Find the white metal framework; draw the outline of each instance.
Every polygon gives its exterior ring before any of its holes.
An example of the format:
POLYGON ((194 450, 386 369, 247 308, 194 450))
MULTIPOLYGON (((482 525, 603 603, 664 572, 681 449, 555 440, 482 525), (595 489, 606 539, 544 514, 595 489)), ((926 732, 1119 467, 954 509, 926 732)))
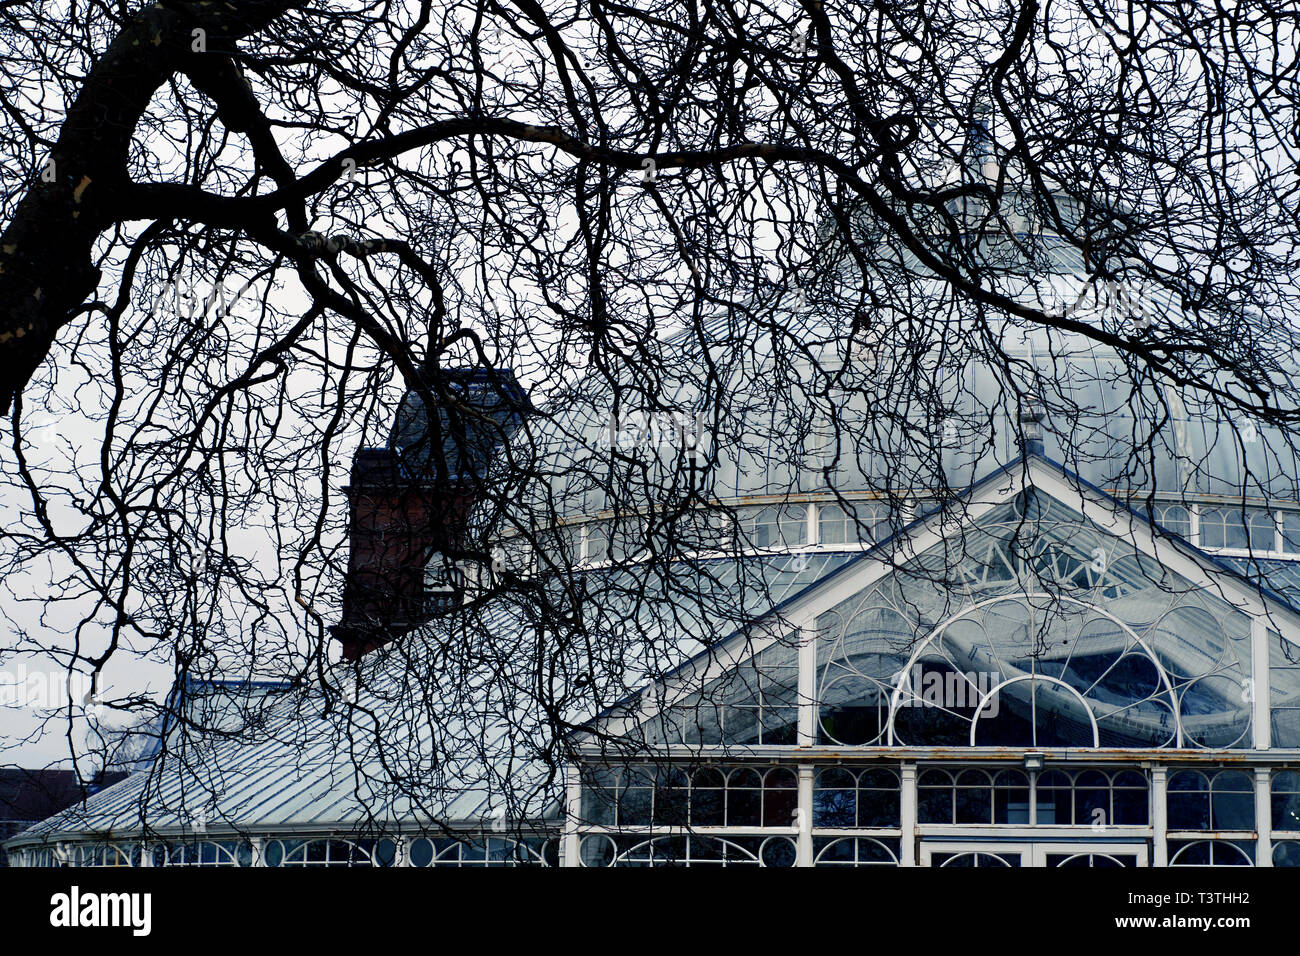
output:
MULTIPOLYGON (((1300 612, 1223 564, 1035 458, 974 490, 959 519, 936 513, 913 523, 889 560, 843 558, 759 625, 720 642, 601 720, 608 739, 640 740, 634 758, 607 753, 598 734, 575 741, 584 759, 569 768, 562 817, 503 832, 489 819, 463 817, 465 832, 430 833, 395 819, 388 833, 362 839, 342 828, 321 830, 283 819, 236 834, 186 832, 128 839, 57 829, 10 843, 10 860, 20 865, 155 866, 952 866, 1300 866, 1300 612)), ((848 532, 842 516, 815 505, 798 513, 768 510, 752 519, 753 536, 796 560, 810 541, 834 552, 848 532)), ((584 533, 584 555, 599 562, 610 547, 584 533)), ((1190 537, 1208 534, 1207 513, 1192 511, 1190 537)))
MULTIPOLYGON (((910 866, 1300 866, 1300 676, 1297 614, 1106 499, 1077 489, 1037 464, 1030 476, 971 503, 957 572, 929 578, 870 563, 783 611, 780 626, 745 635, 609 719, 613 733, 643 732, 656 755, 635 765, 613 761, 592 738, 588 764, 571 779, 566 864, 588 866, 668 864, 910 866), (734 856, 696 851, 706 838, 709 847, 734 846, 734 856)), ((946 534, 941 515, 911 532, 912 566, 942 569, 946 534)))

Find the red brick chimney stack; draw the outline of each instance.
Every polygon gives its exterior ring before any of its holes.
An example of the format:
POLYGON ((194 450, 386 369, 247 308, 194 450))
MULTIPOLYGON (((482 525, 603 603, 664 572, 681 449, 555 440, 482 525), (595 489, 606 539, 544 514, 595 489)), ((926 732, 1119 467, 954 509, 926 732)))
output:
POLYGON ((344 660, 355 660, 457 606, 460 597, 453 581, 430 589, 425 570, 439 554, 453 554, 463 547, 467 523, 495 455, 529 411, 526 396, 509 370, 485 369, 439 370, 432 392, 446 396, 446 406, 439 409, 436 428, 417 394, 410 392, 403 398, 389 443, 383 448, 361 448, 355 457, 348 488, 350 550, 341 621, 331 631, 341 644, 344 660))

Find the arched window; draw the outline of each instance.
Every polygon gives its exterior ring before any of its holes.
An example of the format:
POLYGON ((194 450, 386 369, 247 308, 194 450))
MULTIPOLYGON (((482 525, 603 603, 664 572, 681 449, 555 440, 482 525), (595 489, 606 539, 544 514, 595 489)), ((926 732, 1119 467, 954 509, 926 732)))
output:
POLYGON ((1243 508, 1239 506, 1202 507, 1200 518, 1200 546, 1212 548, 1249 549, 1256 552, 1268 552, 1274 549, 1275 524, 1271 510, 1258 508, 1243 508))
POLYGON ((763 821, 762 794, 762 777, 759 772, 751 768, 737 768, 730 772, 727 779, 727 795, 726 826, 761 826, 763 821))
POLYGON ((1247 533, 1239 511, 1234 515, 1230 509, 1206 507, 1200 510, 1199 531, 1199 543, 1201 547, 1212 548, 1232 548, 1245 549, 1248 544, 1247 533))
POLYGON ((1191 540, 1191 519, 1189 511, 1186 507, 1180 504, 1157 504, 1154 509, 1155 521, 1168 531, 1187 540, 1191 540))
POLYGON ((837 767, 818 770, 814 783, 813 828, 891 828, 899 826, 900 813, 899 782, 895 771, 881 768, 867 769, 857 773, 845 768, 837 767))
POLYGON ((874 543, 889 536, 888 505, 882 502, 857 501, 849 503, 848 509, 837 503, 828 503, 818 506, 819 543, 825 545, 856 544, 860 542, 874 543))
MULTIPOLYGON (((688 824, 692 801, 692 781, 683 769, 675 767, 625 766, 616 769, 602 768, 585 768, 583 772, 582 819, 587 824, 613 826, 684 826, 688 824)), ((703 785, 704 796, 699 814, 715 812, 722 794, 720 773, 698 770, 694 779, 703 785)))
POLYGON ((1106 826, 1147 825, 1149 821, 1148 781, 1142 773, 1126 770, 1111 774, 1095 769, 1067 771, 1053 769, 1040 774, 1036 782, 1037 822, 1041 825, 1097 825, 1106 826))
POLYGON ((846 514, 842 506, 834 503, 827 503, 818 506, 819 544, 824 545, 837 545, 855 542, 855 537, 851 536, 846 514))
POLYGON ((621 826, 649 826, 653 818, 654 788, 653 770, 638 768, 627 768, 620 771, 619 780, 616 823, 621 826))
POLYGON ((1211 830, 1209 776, 1198 771, 1184 771, 1174 774, 1169 780, 1167 790, 1168 814, 1168 827, 1174 830, 1211 830))
POLYGON ((840 838, 822 838, 814 840, 814 866, 864 867, 869 866, 899 866, 897 842, 866 837, 844 837, 840 838))
POLYGON ((721 770, 711 767, 695 770, 691 780, 691 824, 698 827, 707 826, 723 826, 726 821, 726 778, 721 770))
POLYGON ((1269 509, 1253 508, 1248 510, 1247 517, 1247 528, 1250 547, 1254 552, 1270 552, 1275 550, 1276 522, 1273 514, 1269 509))
POLYGON ((679 827, 688 825, 690 798, 689 782, 686 772, 679 768, 662 768, 654 774, 653 821, 655 825, 679 827))
POLYGON ((608 526, 605 522, 593 521, 586 524, 583 529, 585 537, 585 560, 589 563, 605 562, 609 559, 610 550, 608 526))
POLYGON ((1020 854, 998 854, 986 852, 959 852, 957 853, 938 853, 933 855, 931 865, 941 867, 966 868, 978 867, 983 868, 1015 868, 1020 866, 1020 854))
POLYGON ((646 840, 627 840, 611 841, 616 848, 612 861, 604 862, 610 852, 606 845, 594 841, 589 855, 595 862, 589 862, 587 855, 582 858, 585 866, 599 865, 625 867, 690 867, 694 866, 723 867, 792 867, 796 859, 796 848, 793 839, 783 836, 756 838, 691 835, 657 837, 646 840))
POLYGON ((245 867, 252 865, 252 845, 237 841, 201 841, 193 843, 177 843, 154 846, 152 853, 154 866, 245 867))
MULTIPOLYGON (((505 570, 520 576, 529 576, 534 573, 536 560, 532 545, 522 533, 503 539, 500 544, 500 558, 505 570)), ((497 555, 495 551, 493 557, 495 563, 497 555)))
POLYGON ((1273 831, 1300 831, 1300 771, 1277 771, 1271 777, 1271 807, 1272 827, 1273 831))
POLYGON ((806 505, 768 506, 758 511, 747 528, 751 546, 759 548, 796 547, 806 545, 808 541, 808 515, 806 505))
POLYGON ((649 529, 646 521, 640 517, 625 516, 620 519, 602 523, 608 542, 608 559, 614 561, 624 561, 634 558, 644 550, 646 539, 649 529))
POLYGON ((1111 775, 1111 809, 1110 822, 1116 825, 1148 825, 1150 818, 1149 783, 1145 775, 1137 771, 1125 770, 1111 775))
POLYGON ((1300 553, 1300 512, 1294 511, 1284 511, 1281 515, 1282 549, 1286 552, 1291 554, 1300 553))
POLYGON ((1188 770, 1172 774, 1168 784, 1168 828, 1172 831, 1238 831, 1253 830, 1255 826, 1254 782, 1251 775, 1243 771, 1225 770, 1211 774, 1188 770))
POLYGON ((1135 858, 1128 854, 1116 855, 1104 853, 1048 853, 1045 857, 1046 866, 1056 868, 1119 868, 1136 866, 1135 858))
POLYGON ((946 770, 934 769, 927 769, 919 775, 917 783, 918 797, 918 822, 924 824, 945 824, 955 822, 954 798, 954 779, 946 770))
POLYGON ((997 773, 994 779, 994 822, 1013 824, 1029 822, 1029 779, 1023 772, 1018 770, 1004 770, 997 773))
POLYGON ((903 672, 908 659, 906 649, 915 636, 913 627, 905 616, 887 605, 887 596, 877 588, 864 595, 858 595, 818 620, 818 738, 820 743, 844 745, 885 745, 895 676, 903 672))
POLYGON ((858 777, 858 826, 875 828, 899 826, 900 816, 899 778, 894 771, 885 769, 866 769, 858 777))
POLYGON ((1216 840, 1212 841, 1169 841, 1169 867, 1191 867, 1254 866, 1254 847, 1251 842, 1216 840))
POLYGON ((80 867, 128 867, 139 866, 142 853, 140 845, 99 844, 84 844, 76 847, 73 865, 80 867))
MULTIPOLYGON (((714 826, 743 827, 793 827, 797 798, 797 775, 788 768, 767 768, 739 767, 729 769, 708 767, 695 770, 690 777, 688 790, 685 774, 682 770, 659 771, 655 775, 645 771, 627 771, 624 779, 639 783, 637 787, 624 786, 622 793, 637 792, 628 809, 623 808, 625 797, 619 801, 619 811, 612 820, 605 816, 594 822, 588 815, 587 821, 619 826, 648 825, 652 820, 656 825, 678 826, 714 826), (656 777, 661 781, 657 789, 650 782, 656 777)), ((589 803, 584 798, 584 812, 589 803)))
POLYGON ((762 825, 770 827, 779 827, 794 826, 797 804, 797 777, 793 770, 786 768, 773 768, 765 774, 763 782, 763 804, 762 825))
POLYGON ((857 825, 857 780, 854 773, 844 768, 828 768, 817 772, 814 785, 813 819, 812 824, 814 828, 850 828, 857 825))
POLYGON ((1000 771, 994 776, 984 770, 971 768, 952 773, 937 768, 924 771, 918 779, 918 822, 935 824, 1003 824, 1028 822, 1029 781, 1026 775, 1018 770, 1000 771))
MULTIPOLYGON (((1048 620, 1051 627, 1040 634, 1042 617, 1023 594, 1011 594, 984 601, 945 623, 917 645, 909 661, 893 670, 887 743, 912 746, 1172 747, 1241 748, 1250 746, 1252 709, 1241 690, 1250 674, 1249 621, 1227 608, 1220 612, 1190 596, 1137 630, 1098 605, 1061 595, 1048 620), (977 713, 971 696, 982 703, 977 713)), ((822 672, 866 699, 884 664, 867 659, 870 670, 850 661, 822 672)))
MULTIPOLYGON (((409 864, 414 867, 459 868, 537 866, 558 866, 558 840, 543 838, 529 838, 522 840, 492 837, 481 840, 464 840, 420 837, 410 841, 409 864)), ((588 852, 584 845, 583 852, 588 852)))
POLYGON ((267 843, 264 850, 266 865, 270 867, 369 867, 375 865, 392 865, 395 858, 395 847, 391 840, 378 841, 385 846, 380 852, 380 862, 376 863, 375 855, 378 848, 373 841, 358 842, 340 839, 318 839, 314 840, 272 840, 267 843))

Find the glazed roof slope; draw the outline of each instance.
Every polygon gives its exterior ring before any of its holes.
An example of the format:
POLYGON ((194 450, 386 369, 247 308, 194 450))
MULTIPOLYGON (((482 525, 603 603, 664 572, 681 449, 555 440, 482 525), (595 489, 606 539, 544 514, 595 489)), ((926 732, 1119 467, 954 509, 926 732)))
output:
MULTIPOLYGON (((652 683, 687 667, 745 625, 772 612, 778 615, 807 591, 869 558, 871 551, 710 558, 674 563, 666 574, 648 563, 583 571, 574 577, 594 615, 584 625, 603 637, 599 642, 565 641, 550 627, 538 628, 530 612, 501 596, 476 611, 436 620, 406 640, 371 654, 354 670, 342 667, 335 675, 343 694, 327 711, 320 694, 282 694, 256 724, 183 750, 12 839, 10 846, 73 837, 128 837, 146 831, 164 836, 204 834, 213 838, 224 832, 309 833, 433 829, 441 825, 475 827, 504 813, 512 820, 555 819, 562 788, 552 744, 556 734, 531 696, 539 665, 604 688, 601 697, 583 696, 576 681, 561 698, 567 719, 576 722, 613 711, 652 683), (601 660, 590 660, 586 646, 604 647, 601 660), (407 794, 401 781, 418 782, 407 794)), ((1300 609, 1300 563, 1202 556, 1206 562, 1234 572, 1300 609)))
MULTIPOLYGON (((1092 483, 1125 496, 1149 492, 1300 499, 1300 455, 1277 427, 1231 419, 1199 393, 1153 382, 1131 359, 1079 332, 1044 327, 966 303, 905 250, 884 244, 868 278, 851 271, 845 279, 848 290, 867 288, 890 304, 867 315, 872 343, 863 347, 851 295, 819 292, 840 279, 802 290, 769 290, 658 344, 662 359, 653 375, 630 367, 610 379, 590 374, 556 397, 545 418, 528 422, 511 445, 545 477, 518 500, 532 514, 552 507, 559 519, 643 509, 659 488, 681 482, 680 452, 671 436, 653 435, 646 451, 647 418, 659 417, 666 431, 672 409, 684 420, 703 410, 700 447, 718 455, 717 465, 702 476, 706 496, 722 501, 826 493, 825 460, 808 452, 824 406, 837 401, 841 420, 833 481, 835 491, 876 493, 905 475, 934 473, 920 458, 938 445, 947 488, 961 489, 1019 457, 1020 394, 1044 411, 1043 452, 1092 483), (837 396, 835 382, 842 369, 859 394, 837 396), (928 351, 912 337, 922 325, 933 346, 928 351), (934 394, 918 395, 917 380, 938 384, 934 394)), ((972 244, 976 261, 990 264, 989 286, 1016 302, 1128 335, 1140 316, 1154 334, 1186 326, 1189 320, 1167 292, 1092 282, 1078 249, 1056 235, 1040 231, 955 238, 972 244)), ((1291 369, 1294 360, 1280 353, 1276 361, 1291 369)))
MULTIPOLYGON (((354 674, 341 667, 335 674, 344 698, 327 711, 320 693, 281 693, 260 718, 232 736, 203 739, 18 836, 18 843, 72 836, 196 835, 196 821, 209 838, 233 832, 324 832, 477 826, 504 813, 513 821, 554 818, 563 784, 547 754, 555 735, 525 690, 537 684, 533 667, 544 641, 555 642, 551 630, 538 632, 523 609, 499 598, 466 619, 441 617, 401 642, 368 655, 354 674), (467 626, 478 636, 466 639, 467 626)), ((704 649, 711 633, 715 640, 775 608, 860 555, 836 554, 710 559, 677 566, 668 582, 645 566, 586 571, 577 576, 600 615, 586 626, 606 632, 629 631, 626 652, 586 669, 607 687, 603 699, 572 697, 568 718, 582 721, 704 649), (662 659, 637 652, 647 644, 672 645, 662 659), (638 627, 627 629, 627 617, 636 616, 638 627)))
POLYGON ((1300 562, 1285 560, 1235 556, 1219 558, 1223 563, 1258 588, 1272 593, 1294 608, 1300 609, 1300 562))
MULTIPOLYGON (((144 832, 177 833, 294 830, 311 831, 352 830, 399 820, 454 821, 479 818, 491 811, 491 795, 479 785, 490 780, 494 763, 509 764, 514 758, 503 724, 487 709, 463 714, 455 723, 459 747, 434 744, 432 726, 409 718, 415 674, 409 656, 375 652, 353 673, 342 667, 333 674, 340 696, 329 710, 321 691, 288 694, 267 709, 260 722, 231 737, 205 736, 187 746, 180 744, 153 766, 28 830, 20 839, 63 833, 120 835, 144 832), (430 784, 420 787, 423 805, 402 794, 390 779, 423 772, 430 784)), ((486 617, 484 625, 506 630, 519 627, 516 617, 504 608, 486 617)), ((528 784, 529 767, 513 769, 528 784)))
MULTIPOLYGON (((921 455, 937 447, 948 487, 961 489, 1019 457, 1018 408, 1004 375, 973 357, 936 376, 946 413, 939 417, 921 407, 902 376, 880 373, 885 392, 873 408, 854 395, 841 404, 838 446, 831 427, 816 421, 812 381, 789 396, 772 396, 765 391, 776 376, 770 352, 734 361, 734 383, 717 389, 728 398, 716 431, 698 385, 705 373, 684 347, 676 363, 683 372, 671 382, 664 403, 686 411, 706 408, 699 439, 705 452, 716 450, 719 464, 706 475, 708 497, 737 502, 753 497, 818 494, 830 490, 821 468, 827 461, 813 458, 807 441, 820 426, 836 458, 831 475, 836 492, 881 492, 904 474, 926 475, 930 469, 904 434, 902 420, 909 419, 912 433, 932 436, 921 455)), ((1195 395, 1152 384, 1139 385, 1120 354, 1083 337, 1038 329, 1029 332, 1006 322, 1000 347, 1008 363, 1034 367, 1057 390, 1043 424, 1043 451, 1093 483, 1125 495, 1151 491, 1171 495, 1267 496, 1290 501, 1300 499, 1300 462, 1290 441, 1276 426, 1233 421, 1195 395)), ((622 418, 612 440, 632 443, 621 461, 610 454, 613 402, 608 391, 567 395, 565 408, 530 432, 536 444, 539 471, 550 478, 545 496, 561 517, 593 515, 620 507, 628 512, 644 505, 641 487, 672 483, 679 469, 673 442, 657 441, 659 477, 646 481, 639 470, 638 432, 645 434, 644 418, 622 418)), ((813 317, 789 315, 784 327, 796 336, 803 322, 813 342, 820 336, 828 353, 836 352, 835 336, 813 317)), ((536 513, 537 504, 526 498, 520 501, 536 513)))

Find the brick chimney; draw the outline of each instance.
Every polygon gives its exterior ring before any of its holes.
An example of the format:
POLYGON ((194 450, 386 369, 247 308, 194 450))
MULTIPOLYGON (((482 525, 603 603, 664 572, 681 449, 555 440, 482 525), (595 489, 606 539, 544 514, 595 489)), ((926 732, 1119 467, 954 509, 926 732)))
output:
POLYGON ((411 389, 402 399, 388 445, 357 450, 346 492, 349 504, 349 566, 344 588, 342 620, 330 630, 341 643, 344 660, 355 660, 460 604, 460 585, 452 556, 463 548, 467 522, 497 453, 531 409, 526 395, 509 369, 474 368, 429 370, 430 392, 441 402, 435 417, 427 414, 421 397, 411 389))

